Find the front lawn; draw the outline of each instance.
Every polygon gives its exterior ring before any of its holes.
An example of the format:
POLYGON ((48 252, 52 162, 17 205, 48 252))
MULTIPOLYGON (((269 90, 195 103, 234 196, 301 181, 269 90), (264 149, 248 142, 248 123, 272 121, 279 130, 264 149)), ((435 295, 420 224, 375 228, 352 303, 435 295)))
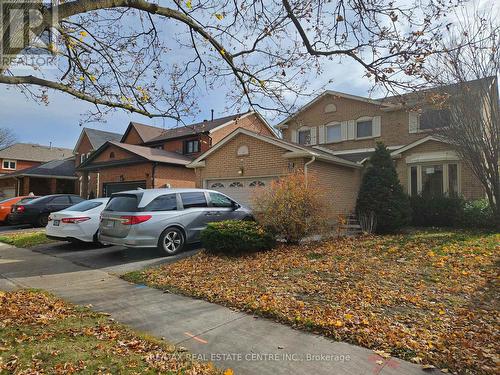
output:
POLYGON ((50 243, 55 241, 48 238, 47 237, 44 230, 40 231, 34 232, 25 232, 21 231, 17 233, 12 233, 0 235, 0 242, 1 242, 17 247, 24 248, 28 248, 44 244, 50 243))
POLYGON ((300 246, 283 246, 271 251, 240 257, 230 257, 210 255, 203 252, 175 263, 124 276, 130 280, 142 282, 163 289, 188 295, 270 317, 285 323, 344 341, 382 351, 401 358, 461 373, 494 373, 499 360, 499 331, 500 317, 498 299, 498 258, 500 247, 500 234, 429 231, 402 235, 340 239, 300 246))
POLYGON ((212 364, 191 361, 188 353, 162 341, 133 332, 125 327, 114 322, 106 315, 92 312, 88 309, 71 305, 45 293, 33 291, 0 292, 0 374, 156 374, 160 373, 177 374, 222 374, 212 364))

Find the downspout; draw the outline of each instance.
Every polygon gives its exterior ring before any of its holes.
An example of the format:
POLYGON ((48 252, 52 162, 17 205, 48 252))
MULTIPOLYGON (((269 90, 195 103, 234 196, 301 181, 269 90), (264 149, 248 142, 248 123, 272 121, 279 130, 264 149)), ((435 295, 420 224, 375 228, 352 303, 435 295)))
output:
POLYGON ((316 159, 316 157, 314 156, 312 156, 311 160, 304 164, 304 171, 306 187, 307 187, 308 181, 308 166, 313 163, 316 159))
POLYGON ((154 190, 155 186, 155 171, 156 173, 157 162, 154 162, 152 168, 152 187, 154 190))

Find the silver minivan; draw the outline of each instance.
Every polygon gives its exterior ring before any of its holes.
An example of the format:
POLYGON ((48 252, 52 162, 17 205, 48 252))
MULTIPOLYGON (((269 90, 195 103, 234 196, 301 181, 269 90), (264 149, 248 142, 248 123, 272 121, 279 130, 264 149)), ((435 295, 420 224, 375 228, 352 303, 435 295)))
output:
POLYGON ((156 247, 166 255, 173 255, 179 253, 187 243, 199 242, 201 232, 209 222, 228 220, 253 220, 252 214, 250 210, 242 206, 224 194, 215 191, 200 189, 147 189, 121 192, 113 194, 101 215, 99 230, 99 241, 104 244, 120 245, 133 248, 156 247))

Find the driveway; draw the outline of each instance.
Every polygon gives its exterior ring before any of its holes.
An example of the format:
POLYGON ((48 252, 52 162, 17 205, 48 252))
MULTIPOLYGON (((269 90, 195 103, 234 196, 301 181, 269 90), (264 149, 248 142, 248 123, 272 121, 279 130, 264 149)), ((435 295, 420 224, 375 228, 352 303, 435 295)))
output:
POLYGON ((60 258, 67 260, 75 264, 87 267, 93 269, 101 269, 109 273, 119 275, 132 271, 175 261, 192 255, 199 251, 199 246, 195 245, 190 246, 186 251, 175 256, 167 257, 162 256, 156 249, 129 249, 117 246, 100 246, 93 244, 75 244, 63 242, 58 242, 54 244, 43 245, 36 247, 33 251, 60 258))

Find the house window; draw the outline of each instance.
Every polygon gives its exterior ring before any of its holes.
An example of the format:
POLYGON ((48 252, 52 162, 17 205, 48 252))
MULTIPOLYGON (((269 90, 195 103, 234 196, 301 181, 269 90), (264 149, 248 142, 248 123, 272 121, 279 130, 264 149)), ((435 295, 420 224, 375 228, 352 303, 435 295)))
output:
POLYGON ((419 130, 430 130, 437 129, 449 126, 451 119, 451 114, 449 109, 427 109, 423 111, 420 117, 419 130))
POLYGON ((243 184, 241 182, 237 181, 236 182, 232 182, 229 186, 229 187, 233 187, 234 189, 234 187, 239 188, 243 187, 243 184))
POLYGON ((82 164, 86 159, 86 154, 81 154, 80 157, 80 164, 82 164))
POLYGON ((302 130, 298 132, 298 143, 302 145, 310 145, 311 141, 311 131, 309 130, 302 130))
POLYGON ((15 170, 16 168, 16 161, 12 160, 3 160, 3 169, 11 170, 15 170))
POLYGON ((245 156, 249 154, 249 149, 247 145, 241 145, 240 147, 239 145, 237 152, 237 156, 245 156))
POLYGON ((327 142, 335 142, 340 141, 342 140, 341 131, 341 124, 335 124, 331 125, 327 125, 326 130, 326 136, 327 142))
POLYGON ((265 185, 265 183, 261 181, 257 180, 258 181, 254 181, 249 184, 250 187, 264 187, 265 185))
POLYGON ((432 164, 416 165, 410 166, 408 175, 409 179, 408 184, 408 193, 413 196, 419 194, 435 196, 445 195, 454 196, 459 195, 459 173, 458 164, 454 163, 449 164, 432 164))
POLYGON ((200 144, 199 140, 190 140, 184 142, 184 153, 187 154, 196 153, 200 151, 200 144))
POLYGON ((421 170, 422 188, 422 194, 427 195, 438 196, 443 194, 443 165, 428 165, 426 166, 422 166, 421 170))
POLYGON ((359 138, 371 137, 373 134, 373 124, 372 120, 362 120, 357 122, 356 131, 356 137, 359 138))
POLYGON ((112 152, 109 154, 109 158, 112 159, 116 158, 115 157, 115 153, 113 152, 112 152))
POLYGON ((210 187, 214 189, 219 188, 224 188, 224 184, 223 183, 215 182, 217 183, 213 183, 210 187))

